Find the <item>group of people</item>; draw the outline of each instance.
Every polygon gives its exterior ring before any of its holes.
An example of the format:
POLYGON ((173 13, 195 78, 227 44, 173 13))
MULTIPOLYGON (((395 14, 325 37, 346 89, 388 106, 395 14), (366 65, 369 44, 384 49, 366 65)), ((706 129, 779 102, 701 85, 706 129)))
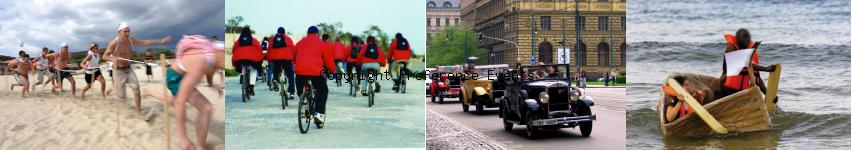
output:
MULTIPOLYGON (((751 39, 751 35, 747 29, 741 28, 733 35, 728 33, 724 36, 727 43, 724 53, 728 54, 733 52, 752 51, 747 57, 748 57, 744 63, 739 65, 730 63, 727 60, 736 58, 731 58, 723 57, 722 74, 720 78, 720 89, 712 92, 707 86, 682 76, 676 76, 672 78, 682 85, 697 102, 703 105, 713 100, 725 97, 746 89, 752 88, 752 82, 764 93, 766 93, 766 87, 760 76, 759 72, 774 72, 777 68, 775 65, 765 66, 759 64, 758 46, 761 42, 755 42, 751 39), (755 77, 753 82, 751 80, 747 66, 753 67, 752 73, 755 77), (736 71, 728 72, 729 68, 736 71)), ((678 98, 678 93, 669 87, 665 85, 661 88, 667 97, 666 121, 671 122, 677 119, 693 112, 692 108, 678 98)), ((772 101, 777 102, 777 97, 772 101)))
MULTIPOLYGON (((281 79, 282 71, 287 81, 287 91, 295 91, 300 95, 302 90, 294 90, 302 87, 309 82, 316 90, 315 109, 316 122, 320 124, 325 123, 326 104, 328 97, 327 77, 333 77, 338 80, 342 78, 345 71, 348 79, 359 78, 354 75, 360 75, 364 72, 378 73, 381 67, 385 67, 389 64, 396 64, 390 69, 397 73, 400 65, 406 65, 412 54, 409 42, 398 32, 392 40, 387 56, 382 50, 375 37, 369 36, 364 40, 357 36, 351 36, 348 45, 344 45, 341 41, 342 36, 337 37, 332 41, 328 34, 320 34, 318 27, 312 26, 307 29, 307 35, 296 43, 286 34, 286 30, 282 27, 277 28, 276 33, 271 37, 264 37, 269 41, 262 45, 252 36, 250 27, 246 26, 242 28, 240 35, 234 43, 232 60, 235 70, 242 71, 246 67, 249 79, 248 94, 254 95, 255 78, 257 78, 257 72, 250 69, 262 70, 262 61, 266 60, 271 68, 273 90, 277 91, 281 88, 277 86, 281 79), (267 51, 264 55, 263 50, 267 51)), ((369 82, 363 81, 360 86, 362 95, 367 95, 366 87, 369 82)), ((398 76, 394 81, 393 89, 397 90, 401 80, 398 76)), ((288 96, 292 98, 294 93, 290 92, 288 96)), ((376 83, 376 93, 380 86, 376 83)), ((349 84, 356 84, 350 80, 349 84)))
MULTIPOLYGON (((152 77, 153 56, 149 51, 146 55, 144 62, 133 60, 133 47, 138 45, 147 46, 168 44, 171 40, 170 36, 159 39, 149 40, 142 40, 130 35, 130 28, 127 23, 120 23, 116 31, 118 36, 110 41, 105 51, 101 52, 97 43, 93 41, 80 64, 80 70, 68 70, 71 66, 71 55, 68 44, 62 43, 58 52, 54 52, 45 47, 41 55, 33 59, 22 50, 17 58, 6 69, 14 72, 13 76, 17 82, 11 86, 12 90, 17 86, 23 86, 22 97, 29 97, 30 84, 28 80, 30 71, 36 71, 39 77, 37 84, 54 84, 51 92, 57 94, 56 89, 63 90, 63 80, 67 79, 70 83, 73 97, 77 97, 75 83, 72 72, 84 72, 84 79, 87 85, 79 96, 85 98, 86 91, 90 89, 94 81, 100 81, 101 97, 105 98, 110 91, 106 90, 106 82, 101 70, 105 69, 109 70, 112 77, 113 90, 117 91, 119 99, 126 99, 126 87, 131 88, 135 101, 135 109, 138 114, 142 115, 140 88, 136 74, 131 66, 132 63, 143 63, 146 67, 146 74, 151 81, 152 77), (105 67, 101 67, 102 60, 110 64, 105 67), (48 76, 47 80, 43 82, 43 76, 48 76)), ((186 114, 185 103, 189 102, 200 112, 196 121, 197 132, 196 141, 203 150, 206 140, 206 136, 213 110, 213 107, 207 99, 197 91, 195 87, 204 76, 208 77, 208 84, 212 84, 211 77, 216 71, 224 69, 224 45, 214 38, 209 38, 199 35, 184 36, 179 42, 176 48, 176 56, 172 65, 162 67, 168 67, 166 83, 170 93, 147 92, 146 94, 166 102, 175 107, 180 138, 180 144, 183 149, 195 149, 196 145, 186 136, 186 114)))

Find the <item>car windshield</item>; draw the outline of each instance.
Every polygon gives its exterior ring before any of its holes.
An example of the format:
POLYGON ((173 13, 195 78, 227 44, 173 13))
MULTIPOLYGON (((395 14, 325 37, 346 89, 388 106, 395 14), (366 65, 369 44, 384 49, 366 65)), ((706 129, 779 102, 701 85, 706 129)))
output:
POLYGON ((455 73, 462 72, 462 70, 461 66, 455 65, 457 66, 438 66, 438 70, 442 73, 455 73))
POLYGON ((476 72, 479 77, 496 77, 502 72, 506 72, 508 69, 508 65, 502 64, 504 65, 496 65, 480 66, 476 66, 476 72))
POLYGON ((567 79, 568 71, 568 65, 538 65, 536 66, 523 66, 522 69, 524 78, 528 80, 549 79, 567 79))

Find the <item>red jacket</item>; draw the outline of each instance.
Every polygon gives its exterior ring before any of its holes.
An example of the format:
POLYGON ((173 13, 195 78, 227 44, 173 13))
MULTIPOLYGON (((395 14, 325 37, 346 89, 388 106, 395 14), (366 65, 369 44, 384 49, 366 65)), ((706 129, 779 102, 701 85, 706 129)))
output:
POLYGON ((286 43, 286 47, 276 48, 272 48, 273 43, 274 45, 274 40, 270 40, 268 45, 269 49, 267 53, 268 55, 267 59, 270 60, 293 60, 295 53, 293 49, 294 45, 292 40, 289 36, 285 34, 284 37, 284 42, 286 43))
POLYGON ((357 60, 358 58, 358 64, 371 63, 378 63, 382 66, 385 66, 386 64, 386 56, 385 58, 384 53, 379 45, 378 47, 377 45, 378 53, 378 57, 377 59, 367 58, 364 56, 367 48, 367 45, 365 44, 359 54, 357 60))
POLYGON ((333 52, 328 44, 326 44, 315 34, 309 34, 298 42, 295 47, 294 70, 297 75, 310 76, 318 76, 322 75, 322 71, 324 67, 332 73, 336 71, 334 60, 333 52))
MULTIPOLYGON (((344 50, 345 56, 345 60, 348 62, 358 62, 358 59, 356 58, 352 58, 350 53, 353 45, 351 43, 350 45, 345 47, 344 50)), ((362 48, 361 52, 362 51, 365 49, 366 45, 364 44, 354 44, 356 45, 360 45, 362 48)))
POLYGON ((407 49, 405 50, 400 50, 396 49, 397 40, 395 38, 391 43, 389 47, 388 58, 390 58, 393 60, 408 60, 410 59, 412 54, 411 50, 410 45, 406 45, 407 49))
POLYGON ((333 43, 332 46, 334 50, 334 58, 336 59, 340 59, 342 60, 346 58, 345 55, 349 53, 345 52, 345 47, 342 43, 338 41, 338 42, 333 43))
POLYGON ((261 62, 263 59, 264 55, 262 51, 262 49, 259 43, 256 39, 252 39, 252 45, 246 46, 239 46, 239 41, 235 41, 233 45, 232 56, 231 60, 234 62, 241 60, 249 60, 255 62, 261 62))

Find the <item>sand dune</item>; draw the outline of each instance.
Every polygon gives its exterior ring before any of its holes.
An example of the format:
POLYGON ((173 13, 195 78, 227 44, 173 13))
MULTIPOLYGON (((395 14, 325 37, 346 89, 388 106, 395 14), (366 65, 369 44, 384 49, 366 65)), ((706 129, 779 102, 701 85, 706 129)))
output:
MULTIPOLYGON (((93 89, 88 92, 85 100, 78 97, 71 97, 69 82, 64 80, 66 86, 64 91, 56 95, 50 93, 50 85, 43 87, 39 85, 29 98, 21 98, 20 87, 16 87, 15 91, 10 92, 9 87, 14 81, 11 76, 3 75, 0 79, 0 109, 0 138, 0 149, 165 149, 166 141, 164 121, 163 103, 151 97, 142 97, 143 116, 135 113, 131 90, 127 90, 128 100, 119 100, 115 93, 110 94, 107 99, 101 99, 99 87, 99 83, 95 82, 93 89), (119 110, 122 115, 116 115, 119 110), (117 119, 121 121, 119 126, 117 119)), ((215 109, 206 145, 211 149, 224 149, 224 100, 215 89, 207 87, 203 81, 198 88, 203 94, 209 98, 215 109)), ((155 82, 146 82, 143 66, 135 66, 142 88, 155 91, 162 91, 163 85, 160 68, 154 68, 155 82)), ((172 149, 178 149, 177 130, 174 107, 170 107, 169 114, 171 133, 171 145, 172 149)), ((195 119, 197 112, 194 107, 189 107, 187 112, 190 125, 187 128, 191 139, 195 139, 195 119)), ((78 95, 86 84, 82 74, 75 74, 78 95)), ((107 87, 110 87, 108 73, 104 71, 107 81, 107 87)), ((31 75, 30 83, 36 83, 35 75, 31 75)), ((218 80, 215 85, 223 85, 218 80)))

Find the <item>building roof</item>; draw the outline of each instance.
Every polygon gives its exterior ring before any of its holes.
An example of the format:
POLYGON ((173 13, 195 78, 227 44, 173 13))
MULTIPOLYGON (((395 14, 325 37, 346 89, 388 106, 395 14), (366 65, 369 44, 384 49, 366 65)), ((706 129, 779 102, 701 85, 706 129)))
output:
POLYGON ((428 0, 426 1, 427 5, 427 8, 460 8, 461 5, 459 0, 428 0))

